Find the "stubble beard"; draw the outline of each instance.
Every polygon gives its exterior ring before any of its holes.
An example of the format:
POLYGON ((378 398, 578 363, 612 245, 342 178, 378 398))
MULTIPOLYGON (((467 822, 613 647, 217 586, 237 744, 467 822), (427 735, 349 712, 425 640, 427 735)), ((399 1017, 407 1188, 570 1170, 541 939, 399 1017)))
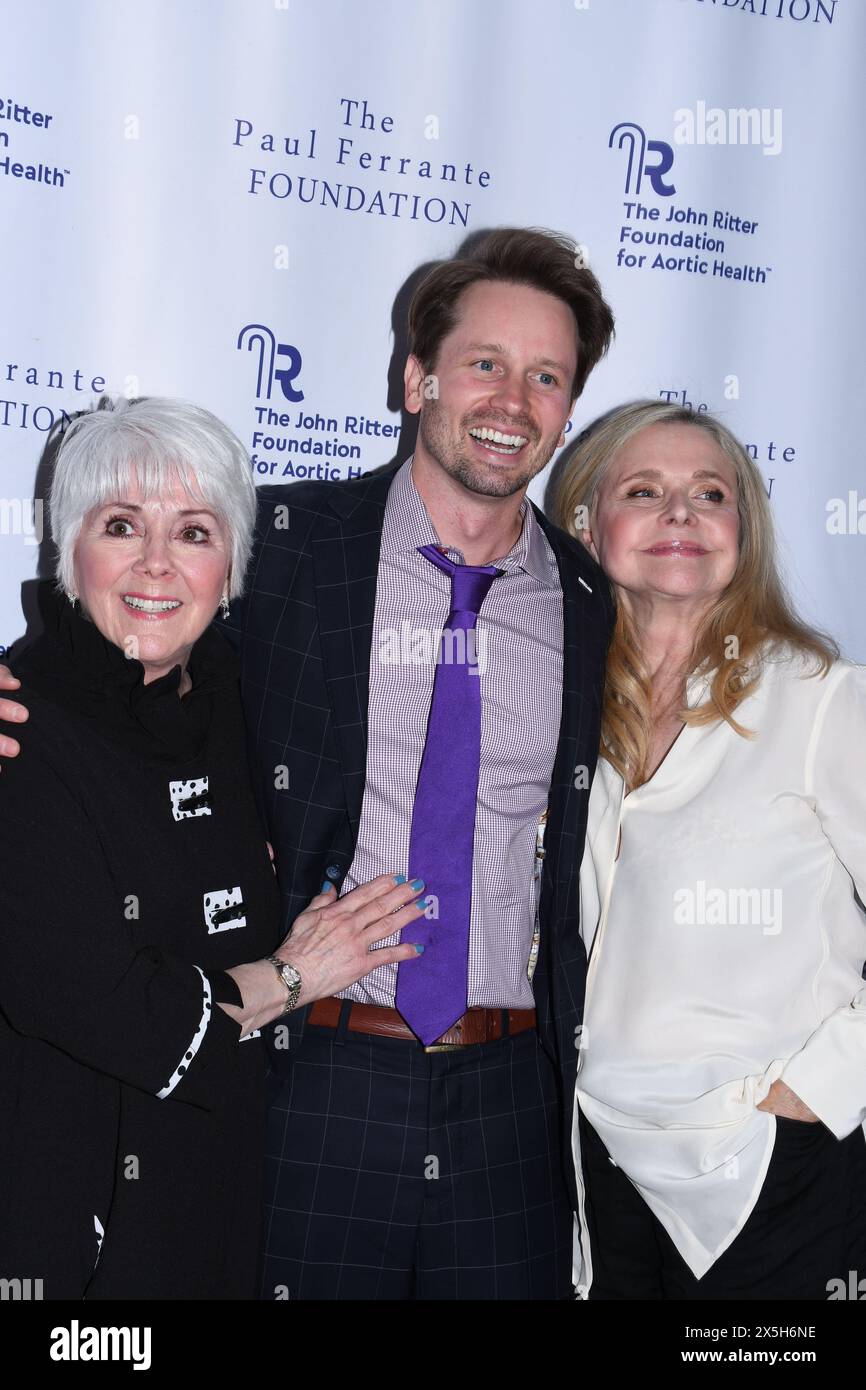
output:
MULTIPOLYGON (((531 457, 519 472, 513 473, 492 464, 487 468, 479 461, 464 454, 459 445, 450 439, 441 407, 438 402, 429 401, 422 410, 419 425, 419 436, 426 451, 448 475, 457 481, 469 491, 478 495, 493 497, 508 497, 525 490, 529 483, 547 464, 555 451, 556 443, 538 453, 539 445, 530 439, 531 457)), ((503 432, 521 432, 520 427, 503 423, 503 432)))

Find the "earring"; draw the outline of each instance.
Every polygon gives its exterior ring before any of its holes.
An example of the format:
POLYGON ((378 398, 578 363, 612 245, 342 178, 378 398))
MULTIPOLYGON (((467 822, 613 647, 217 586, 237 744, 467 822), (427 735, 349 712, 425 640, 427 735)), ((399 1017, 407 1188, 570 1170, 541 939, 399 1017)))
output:
POLYGON ((71 607, 74 608, 76 604, 78 599, 78 595, 73 592, 69 592, 68 597, 71 607))
POLYGON ((227 619, 229 615, 229 602, 227 592, 224 592, 220 601, 220 612, 223 619, 227 619))

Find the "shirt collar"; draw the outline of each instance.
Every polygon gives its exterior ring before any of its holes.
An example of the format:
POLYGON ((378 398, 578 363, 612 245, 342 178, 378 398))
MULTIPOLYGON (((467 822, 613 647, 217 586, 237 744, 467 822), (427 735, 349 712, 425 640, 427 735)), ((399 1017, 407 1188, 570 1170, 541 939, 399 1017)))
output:
MULTIPOLYGON (((388 494, 380 549, 383 556, 409 553, 421 546, 442 544, 412 477, 412 455, 396 472, 388 494)), ((507 572, 522 570, 549 587, 557 587, 559 580, 555 559, 552 566, 542 530, 536 519, 528 499, 524 497, 521 507, 522 528, 517 540, 506 556, 490 561, 507 572)), ((449 556, 458 556, 459 552, 448 550, 449 556)))

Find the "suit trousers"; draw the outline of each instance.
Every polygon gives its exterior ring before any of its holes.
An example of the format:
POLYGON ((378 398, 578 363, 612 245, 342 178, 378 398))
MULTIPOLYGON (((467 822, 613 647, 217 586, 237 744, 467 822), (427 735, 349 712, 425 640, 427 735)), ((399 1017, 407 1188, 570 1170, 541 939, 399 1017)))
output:
POLYGON ((614 1165, 600 1137, 580 1113, 580 1140, 593 1273, 588 1299, 627 1300, 769 1300, 774 1299, 827 1300, 834 1280, 848 1281, 851 1270, 866 1277, 866 1143, 861 1127, 840 1141, 824 1125, 778 1117, 774 1150, 758 1200, 739 1234, 700 1280, 696 1279, 663 1226, 621 1169, 614 1165))
POLYGON ((573 1216, 561 1166, 560 1119, 556 1073, 534 1030, 452 1051, 426 1053, 418 1042, 346 1032, 347 1007, 337 1028, 306 1026, 302 1040, 284 1054, 271 1050, 270 1103, 266 1128, 263 1299, 417 1300, 570 1299, 573 1216))

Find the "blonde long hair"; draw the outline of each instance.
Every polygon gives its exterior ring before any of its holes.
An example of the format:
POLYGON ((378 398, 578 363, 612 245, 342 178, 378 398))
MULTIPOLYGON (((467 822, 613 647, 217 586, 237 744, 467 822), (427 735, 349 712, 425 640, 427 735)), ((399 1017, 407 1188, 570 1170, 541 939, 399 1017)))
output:
MULTIPOLYGON (((767 644, 787 643, 816 662, 810 674, 825 674, 840 651, 832 638, 802 622, 795 611, 778 571, 771 509, 760 472, 744 447, 722 423, 708 413, 696 413, 677 405, 648 399, 638 400, 612 410, 585 430, 575 443, 560 478, 553 515, 556 524, 579 539, 583 526, 577 524, 580 508, 593 524, 601 482, 622 446, 644 429, 655 424, 684 425, 707 432, 732 463, 737 477, 740 530, 739 561, 730 584, 707 611, 695 634, 688 672, 710 677, 707 699, 696 708, 677 711, 684 724, 703 725, 724 719, 742 737, 752 736, 733 716, 741 702, 756 689, 761 677, 761 652, 767 644), (731 637, 736 635, 735 654, 731 655, 731 637)), ((653 724, 652 683, 636 626, 620 602, 608 656, 600 752, 620 772, 629 790, 647 781, 653 724)))

